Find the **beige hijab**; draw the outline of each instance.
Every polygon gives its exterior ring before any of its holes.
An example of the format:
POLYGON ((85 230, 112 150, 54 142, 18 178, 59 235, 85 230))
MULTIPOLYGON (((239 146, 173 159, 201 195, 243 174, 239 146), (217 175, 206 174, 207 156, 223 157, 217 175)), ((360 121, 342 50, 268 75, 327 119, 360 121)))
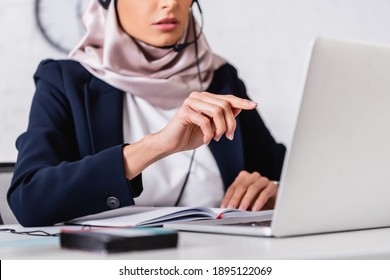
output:
MULTIPOLYGON (((176 52, 171 49, 164 49, 148 45, 133 38, 124 32, 118 23, 114 1, 106 11, 97 1, 91 1, 83 17, 86 33, 76 47, 70 52, 69 57, 80 62, 87 70, 100 79, 117 88, 144 99, 153 105, 165 109, 169 109, 179 107, 192 91, 201 91, 195 56, 195 44, 191 44, 183 50, 176 52)), ((198 60, 203 88, 207 89, 212 80, 214 71, 227 62, 213 54, 203 34, 197 39, 198 49, 198 60)), ((192 30, 191 16, 190 21, 187 25, 187 30, 180 43, 193 41, 195 37, 192 30)))

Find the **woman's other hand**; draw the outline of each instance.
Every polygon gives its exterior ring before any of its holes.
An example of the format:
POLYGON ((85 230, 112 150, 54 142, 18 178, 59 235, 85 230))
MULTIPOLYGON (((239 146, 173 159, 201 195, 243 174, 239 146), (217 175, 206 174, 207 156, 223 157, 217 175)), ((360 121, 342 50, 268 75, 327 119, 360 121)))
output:
POLYGON ((243 210, 247 210, 256 211, 274 208, 277 192, 277 185, 272 181, 257 172, 250 173, 246 171, 241 171, 227 191, 221 205, 222 208, 237 208, 243 210))

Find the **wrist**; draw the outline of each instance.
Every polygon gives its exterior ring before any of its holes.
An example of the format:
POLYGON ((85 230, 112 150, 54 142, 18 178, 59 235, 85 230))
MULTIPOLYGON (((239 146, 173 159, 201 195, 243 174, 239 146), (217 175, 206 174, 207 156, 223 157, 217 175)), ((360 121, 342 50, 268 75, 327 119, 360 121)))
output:
POLYGON ((145 149, 147 149, 150 154, 153 154, 156 159, 157 160, 158 160, 167 156, 174 153, 172 146, 167 140, 162 137, 161 136, 159 132, 158 133, 152 134, 147 135, 142 141, 144 141, 145 149))
POLYGON ((164 157, 170 154, 166 148, 160 143, 158 138, 155 134, 151 134, 146 136, 142 139, 134 143, 124 146, 123 151, 123 156, 125 171, 126 178, 131 179, 138 175, 146 168, 150 165, 164 157))
POLYGON ((155 150, 155 152, 161 156, 160 158, 165 157, 167 156, 175 153, 181 151, 179 146, 175 144, 175 138, 170 135, 169 132, 165 131, 166 130, 162 130, 158 132, 147 136, 148 146, 149 144, 151 148, 155 150))

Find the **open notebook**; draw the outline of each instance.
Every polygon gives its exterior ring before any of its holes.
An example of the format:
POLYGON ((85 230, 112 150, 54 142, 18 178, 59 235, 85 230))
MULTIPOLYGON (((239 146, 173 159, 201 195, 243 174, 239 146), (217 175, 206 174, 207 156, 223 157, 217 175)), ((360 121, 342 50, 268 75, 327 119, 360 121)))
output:
POLYGON ((130 206, 121 208, 79 218, 71 220, 67 224, 87 225, 94 226, 117 227, 153 226, 161 226, 166 223, 182 221, 212 220, 234 218, 240 217, 253 218, 264 220, 268 220, 272 219, 273 210, 254 212, 248 211, 244 211, 236 209, 209 208, 205 207, 143 207, 130 206))

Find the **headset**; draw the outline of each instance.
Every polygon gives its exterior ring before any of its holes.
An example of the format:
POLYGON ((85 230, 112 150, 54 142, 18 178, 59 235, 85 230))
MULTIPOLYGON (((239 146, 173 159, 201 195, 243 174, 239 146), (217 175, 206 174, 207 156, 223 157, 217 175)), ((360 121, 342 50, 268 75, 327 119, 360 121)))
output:
MULTIPOLYGON (((194 44, 195 48, 195 54, 197 70, 197 75, 199 80, 200 86, 200 91, 204 91, 200 72, 199 63, 198 46, 197 42, 201 35, 203 30, 203 26, 204 22, 202 10, 198 1, 199 0, 192 0, 192 6, 195 2, 198 8, 201 18, 201 24, 200 29, 198 33, 196 33, 196 29, 194 16, 192 13, 193 21, 192 27, 194 34, 196 34, 195 38, 191 41, 173 45, 169 46, 161 47, 167 49, 172 48, 176 53, 188 47, 189 45, 194 44)), ((185 176, 183 184, 180 190, 179 196, 177 198, 174 206, 178 206, 180 202, 188 181, 191 172, 193 161, 194 163, 194 158, 196 150, 193 150, 188 170, 185 176)), ((108 9, 108 8, 112 0, 98 0, 101 5, 104 9, 108 9)), ((114 0, 116 5, 117 0, 114 0)))
MULTIPOLYGON (((201 35, 203 30, 203 25, 204 21, 203 17, 203 13, 199 3, 198 0, 193 0, 192 2, 192 6, 195 2, 196 4, 198 9, 201 17, 201 26, 199 32, 198 32, 193 40, 189 42, 185 42, 183 43, 170 46, 162 47, 163 48, 171 48, 176 52, 178 52, 184 49, 189 46, 189 45, 194 43, 197 42, 197 41, 201 35)), ((104 9, 108 9, 109 6, 111 2, 111 0, 98 0, 101 5, 104 9)), ((195 32, 195 27, 193 27, 193 28, 195 32)))
MULTIPOLYGON (((112 0, 98 0, 99 2, 103 7, 103 8, 108 9, 109 5, 111 1, 112 0)), ((192 5, 196 1, 199 8, 200 11, 200 7, 198 1, 198 0, 193 0, 192 5)))

